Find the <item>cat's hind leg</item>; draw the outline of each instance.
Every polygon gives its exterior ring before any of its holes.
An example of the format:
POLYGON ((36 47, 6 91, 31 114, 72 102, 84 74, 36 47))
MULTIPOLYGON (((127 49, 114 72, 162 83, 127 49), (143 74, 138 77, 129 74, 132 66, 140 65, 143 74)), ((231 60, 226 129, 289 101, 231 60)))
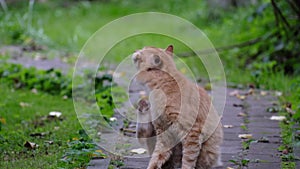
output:
POLYGON ((221 166, 222 166, 221 158, 219 148, 219 146, 214 144, 210 144, 209 140, 205 142, 204 142, 201 149, 199 157, 197 162, 196 169, 211 169, 212 167, 221 166))
POLYGON ((182 158, 182 169, 194 169, 196 165, 200 151, 201 147, 201 144, 199 140, 199 134, 192 131, 191 131, 183 141, 182 144, 183 151, 182 158))

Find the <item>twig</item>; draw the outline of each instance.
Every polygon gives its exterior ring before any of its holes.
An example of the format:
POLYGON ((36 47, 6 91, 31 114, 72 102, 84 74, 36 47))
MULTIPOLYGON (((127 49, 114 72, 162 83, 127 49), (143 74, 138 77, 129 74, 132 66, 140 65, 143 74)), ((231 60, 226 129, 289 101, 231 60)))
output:
POLYGON ((275 1, 273 0, 271 0, 271 3, 273 7, 279 15, 283 22, 285 26, 289 29, 291 29, 291 28, 288 22, 284 16, 283 15, 281 11, 278 7, 275 1))
POLYGON ((288 0, 287 1, 288 3, 294 11, 298 17, 299 20, 300 18, 300 10, 297 5, 295 5, 294 1, 288 0))
MULTIPOLYGON (((277 13, 275 8, 273 7, 273 11, 275 16, 275 21, 276 27, 280 28, 279 20, 278 15, 278 13, 277 13)), ((271 1, 272 5, 272 6, 274 6, 273 3, 275 2, 271 1)))
POLYGON ((221 47, 213 49, 208 49, 200 51, 190 52, 185 52, 177 54, 178 57, 186 57, 193 56, 197 54, 199 55, 204 54, 208 54, 213 53, 217 51, 217 52, 221 52, 227 50, 229 50, 235 48, 241 48, 258 43, 259 41, 263 40, 263 37, 259 37, 259 38, 254 39, 237 44, 226 46, 221 47))

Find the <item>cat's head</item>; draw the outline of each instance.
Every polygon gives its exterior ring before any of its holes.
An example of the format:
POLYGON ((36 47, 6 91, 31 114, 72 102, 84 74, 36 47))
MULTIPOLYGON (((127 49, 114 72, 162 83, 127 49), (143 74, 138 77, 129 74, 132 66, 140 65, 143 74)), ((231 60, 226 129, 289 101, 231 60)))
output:
POLYGON ((174 46, 170 45, 165 49, 158 48, 152 47, 144 47, 143 49, 139 50, 138 50, 132 55, 132 59, 136 67, 139 71, 150 71, 159 69, 160 70, 167 72, 171 72, 175 70, 176 68, 175 64, 173 60, 173 47, 174 46))

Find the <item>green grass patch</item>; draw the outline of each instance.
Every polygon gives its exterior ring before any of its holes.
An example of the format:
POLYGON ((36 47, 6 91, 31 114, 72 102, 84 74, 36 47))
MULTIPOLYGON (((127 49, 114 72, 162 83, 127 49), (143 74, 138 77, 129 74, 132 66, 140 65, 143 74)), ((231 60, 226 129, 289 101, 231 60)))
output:
POLYGON ((74 111, 72 100, 68 99, 64 99, 60 96, 55 96, 43 93, 33 93, 29 90, 15 90, 9 87, 5 83, 0 84, 1 89, 0 92, 1 96, 6 96, 0 98, 0 113, 2 126, 0 132, 0 155, 1 161, 0 168, 57 168, 61 167, 70 168, 85 166, 89 160, 91 156, 87 156, 88 153, 92 154, 95 150, 93 145, 89 145, 89 147, 84 147, 90 151, 85 154, 80 152, 84 150, 69 144, 73 143, 78 145, 80 143, 74 143, 75 140, 85 145, 91 144, 87 137, 84 137, 78 133, 82 129, 77 119, 76 113, 74 111), (53 118, 53 119, 47 117, 51 111, 60 111, 62 114, 60 119, 53 118), (78 150, 77 154, 77 158, 66 162, 62 161, 62 159, 68 159, 72 156, 72 151, 78 150), (34 143, 39 146, 28 147, 24 146, 26 142, 34 143))

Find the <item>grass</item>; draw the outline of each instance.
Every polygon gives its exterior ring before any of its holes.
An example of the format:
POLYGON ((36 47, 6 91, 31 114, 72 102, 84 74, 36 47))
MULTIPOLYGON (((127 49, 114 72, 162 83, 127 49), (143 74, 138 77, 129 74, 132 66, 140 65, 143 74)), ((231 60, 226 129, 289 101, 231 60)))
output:
POLYGON ((263 33, 264 27, 258 26, 273 18, 263 17, 253 18, 253 21, 249 21, 248 16, 256 7, 252 6, 245 8, 241 8, 237 11, 233 10, 215 10, 207 6, 206 2, 200 2, 193 0, 184 1, 182 0, 173 0, 162 3, 157 0, 147 2, 135 1, 127 1, 115 0, 108 3, 98 2, 91 2, 85 1, 77 3, 64 3, 60 2, 34 3, 32 15, 28 11, 27 3, 19 3, 17 6, 9 5, 9 13, 0 13, 3 30, 0 33, 3 36, 2 43, 11 42, 12 36, 18 40, 18 35, 23 36, 22 32, 29 33, 36 40, 43 42, 50 46, 63 50, 72 50, 79 51, 85 42, 94 32, 107 23, 122 16, 139 12, 147 12, 151 11, 160 12, 165 12, 179 16, 189 20, 205 32, 216 46, 226 45, 248 40, 263 33), (241 24, 233 24, 238 21, 241 24), (248 32, 244 32, 245 28, 248 32), (8 29, 9 34, 6 33, 8 29))
MULTIPOLYGON (((71 99, 64 99, 60 96, 53 96, 48 94, 40 93, 35 94, 28 90, 15 90, 4 84, 0 84, 0 92, 1 96, 6 96, 0 98, 0 112, 1 120, 6 122, 2 126, 0 133, 0 147, 1 151, 0 156, 1 159, 0 168, 43 168, 47 165, 47 168, 57 168, 65 165, 60 160, 68 149, 68 142, 81 137, 78 132, 81 128, 76 116, 71 99), (47 116, 50 111, 57 111, 62 112, 62 120, 43 120, 43 117, 47 116), (24 147, 25 142, 27 141, 35 143, 39 145, 39 148, 33 149, 24 147), (45 136, 39 137, 32 137, 30 135, 35 133, 46 133, 45 136), (51 144, 47 143, 47 141, 54 142, 51 144)), ((78 162, 76 166, 80 166, 78 162)))

